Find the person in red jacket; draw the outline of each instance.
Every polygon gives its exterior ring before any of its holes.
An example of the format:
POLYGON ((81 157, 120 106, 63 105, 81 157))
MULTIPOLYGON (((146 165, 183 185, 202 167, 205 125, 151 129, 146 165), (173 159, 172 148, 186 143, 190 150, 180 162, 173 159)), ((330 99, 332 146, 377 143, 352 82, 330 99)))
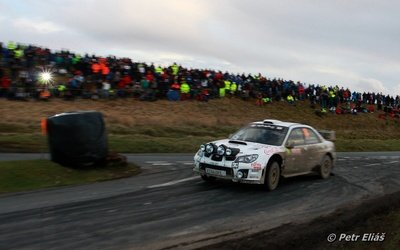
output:
POLYGON ((117 95, 120 97, 126 97, 128 93, 128 89, 130 85, 131 83, 132 85, 132 79, 128 74, 124 73, 124 74, 119 82, 117 86, 117 95))
POLYGON ((297 83, 298 85, 298 99, 300 100, 304 100, 305 98, 305 89, 303 85, 299 82, 297 83))
POLYGON ((172 91, 173 90, 180 91, 180 86, 175 80, 174 82, 171 86, 172 91))
POLYGON ((151 71, 149 71, 151 70, 147 71, 146 77, 145 77, 148 82, 149 82, 150 86, 152 85, 155 80, 155 78, 151 71))
POLYGON ((0 97, 8 97, 11 85, 11 81, 8 76, 3 76, 0 81, 0 97))

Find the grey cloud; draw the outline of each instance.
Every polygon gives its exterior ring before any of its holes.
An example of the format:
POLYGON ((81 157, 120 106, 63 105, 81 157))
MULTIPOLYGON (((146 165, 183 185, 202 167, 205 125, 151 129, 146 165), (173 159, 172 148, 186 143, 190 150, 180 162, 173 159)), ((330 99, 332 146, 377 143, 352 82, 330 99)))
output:
MULTIPOLYGON (((31 11, 41 18, 69 28, 64 34, 48 39, 48 44, 67 46, 71 43, 71 49, 89 48, 104 51, 108 48, 122 51, 142 51, 141 55, 151 55, 167 53, 186 55, 188 63, 204 66, 209 59, 210 64, 221 68, 265 73, 274 76, 310 82, 342 82, 359 88, 364 79, 377 79, 368 83, 378 85, 381 81, 390 91, 400 80, 398 73, 400 52, 397 48, 400 37, 400 24, 397 12, 400 6, 399 1, 384 1, 360 0, 348 1, 284 0, 280 1, 232 0, 202 1, 92 1, 65 0, 62 4, 54 0, 33 1, 28 0, 31 11), (332 71, 319 71, 323 67, 332 71)), ((45 37, 31 36, 33 40, 45 40, 45 37)), ((15 31, 18 37, 23 37, 23 32, 15 31)))

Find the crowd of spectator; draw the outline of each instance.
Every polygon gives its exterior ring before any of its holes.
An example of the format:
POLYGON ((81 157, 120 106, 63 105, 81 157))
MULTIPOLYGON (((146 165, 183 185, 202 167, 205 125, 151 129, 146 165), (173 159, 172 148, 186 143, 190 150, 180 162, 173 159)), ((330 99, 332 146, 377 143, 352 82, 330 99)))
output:
POLYGON ((45 100, 56 97, 72 100, 79 98, 97 99, 134 98, 145 101, 154 101, 158 99, 167 99, 173 101, 197 100, 206 102, 211 99, 236 97, 246 100, 255 100, 257 105, 264 105, 271 102, 284 100, 291 104, 306 100, 310 101, 311 105, 320 108, 321 112, 349 113, 364 112, 372 112, 376 109, 392 113, 400 108, 400 97, 371 92, 359 93, 343 87, 314 84, 308 84, 280 79, 270 79, 260 74, 235 74, 208 69, 199 69, 185 68, 175 63, 167 67, 139 62, 135 62, 128 58, 118 58, 114 56, 102 57, 87 54, 81 55, 66 50, 56 51, 33 45, 24 45, 11 42, 4 44, 0 42, 0 97, 16 100, 26 100, 30 98, 45 100), (47 79, 42 77, 43 72, 52 73, 52 78, 47 79))

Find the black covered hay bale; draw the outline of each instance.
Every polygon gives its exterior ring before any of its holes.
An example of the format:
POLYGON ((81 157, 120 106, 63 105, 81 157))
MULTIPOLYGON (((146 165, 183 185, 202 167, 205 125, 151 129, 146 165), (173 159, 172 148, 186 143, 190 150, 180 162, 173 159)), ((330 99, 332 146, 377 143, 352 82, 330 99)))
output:
POLYGON ((49 147, 51 156, 51 160, 64 166, 75 167, 84 167, 91 166, 103 163, 106 159, 108 152, 107 135, 106 137, 105 125, 102 114, 96 111, 77 111, 58 114, 47 119, 47 126, 49 147))

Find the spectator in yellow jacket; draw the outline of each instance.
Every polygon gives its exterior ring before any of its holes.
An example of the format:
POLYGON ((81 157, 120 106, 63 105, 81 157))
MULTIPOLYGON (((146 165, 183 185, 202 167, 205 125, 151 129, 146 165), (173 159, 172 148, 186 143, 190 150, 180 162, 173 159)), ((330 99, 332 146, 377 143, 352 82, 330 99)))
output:
POLYGON ((190 98, 190 88, 189 84, 185 81, 183 81, 180 87, 181 95, 181 100, 186 100, 190 98))

